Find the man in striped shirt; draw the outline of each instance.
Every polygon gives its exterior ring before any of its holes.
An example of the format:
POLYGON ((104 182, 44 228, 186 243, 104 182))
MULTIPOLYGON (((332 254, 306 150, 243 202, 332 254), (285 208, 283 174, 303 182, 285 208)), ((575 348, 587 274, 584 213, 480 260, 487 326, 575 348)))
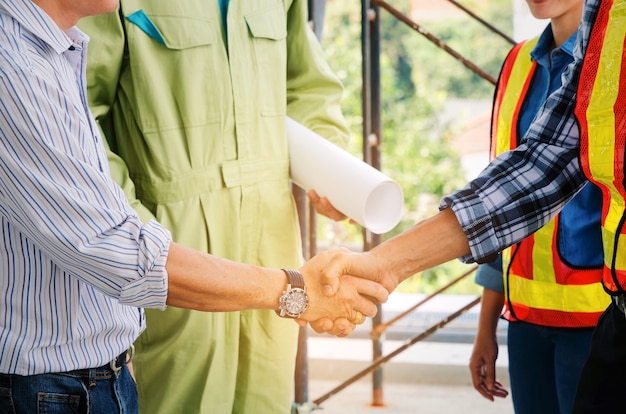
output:
MULTIPOLYGON (((229 311, 247 309, 275 309, 288 282, 282 270, 240 264, 185 248, 171 241, 170 233, 153 220, 143 225, 120 189, 110 177, 105 149, 95 123, 89 112, 85 91, 85 64, 87 37, 74 27, 80 17, 114 11, 118 0, 14 0, 0 2, 0 216, 0 412, 34 413, 54 407, 78 412, 137 412, 136 389, 125 364, 126 352, 145 327, 143 307, 163 309, 168 305, 207 311, 229 311)), ((384 302, 388 292, 376 283, 348 276, 339 280, 317 279, 326 260, 324 254, 301 268, 311 305, 299 316, 304 320, 343 318, 360 322, 354 315, 374 316, 377 307, 367 297, 384 302), (323 294, 331 283, 340 287, 334 297, 323 294)), ((344 334, 355 326, 345 324, 333 333, 344 334)))

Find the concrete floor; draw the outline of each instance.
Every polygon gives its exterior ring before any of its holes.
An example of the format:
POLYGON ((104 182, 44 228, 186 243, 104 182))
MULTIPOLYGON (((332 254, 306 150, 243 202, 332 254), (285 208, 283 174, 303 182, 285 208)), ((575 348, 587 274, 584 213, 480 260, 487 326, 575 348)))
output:
MULTIPOLYGON (((384 407, 372 407, 372 387, 371 382, 364 379, 352 384, 340 392, 320 404, 321 409, 312 412, 322 414, 513 414, 513 410, 510 396, 505 399, 501 399, 491 402, 479 395, 471 386, 463 385, 432 385, 421 383, 385 383, 383 391, 384 407)), ((323 395, 338 385, 335 381, 313 381, 309 385, 309 391, 313 399, 323 395)))
MULTIPOLYGON (((372 374, 358 375, 371 365, 371 341, 364 339, 335 339, 314 337, 308 339, 309 367, 308 401, 320 400, 319 411, 304 407, 300 409, 299 414, 314 412, 322 414, 470 414, 513 414, 511 396, 492 402, 483 398, 472 386, 467 365, 472 348, 472 344, 460 344, 431 342, 417 343, 382 366, 383 371, 382 400, 384 406, 373 407, 372 374), (343 383, 356 376, 361 379, 336 391, 343 383)), ((497 379, 509 390, 505 345, 501 346, 497 369, 497 379)), ((383 356, 402 345, 403 341, 384 341, 383 356)))
MULTIPOLYGON (((471 383, 468 366, 480 306, 474 308, 427 341, 417 342, 383 364, 382 406, 372 407, 372 373, 361 375, 372 364, 372 344, 369 333, 370 326, 363 325, 348 338, 336 338, 326 335, 308 334, 307 344, 308 366, 308 401, 322 400, 318 407, 311 405, 300 407, 298 413, 345 414, 513 414, 511 397, 490 402, 475 391, 471 383), (342 389, 335 390, 348 380, 356 377, 361 378, 342 389)), ((388 331, 382 349, 383 356, 405 347, 412 336, 422 331, 424 326, 428 326, 470 301, 471 297, 443 295, 388 331)), ((394 295, 386 305, 385 314, 386 319, 418 300, 415 295, 394 295)), ((509 390, 507 354, 506 339, 500 338, 500 356, 496 365, 497 379, 509 390)))

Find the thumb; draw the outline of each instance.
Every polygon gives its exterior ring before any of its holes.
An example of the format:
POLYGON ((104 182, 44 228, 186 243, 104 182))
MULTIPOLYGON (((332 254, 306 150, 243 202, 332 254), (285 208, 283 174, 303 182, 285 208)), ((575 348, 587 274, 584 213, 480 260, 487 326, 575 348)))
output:
POLYGON ((332 296, 336 294, 339 288, 340 284, 340 280, 341 272, 337 270, 337 266, 333 265, 333 262, 331 261, 321 274, 320 281, 322 285, 323 293, 326 296, 332 296))
POLYGON ((339 278, 337 277, 331 277, 323 276, 323 281, 322 279, 323 287, 323 294, 328 297, 332 296, 336 294, 339 288, 339 278))

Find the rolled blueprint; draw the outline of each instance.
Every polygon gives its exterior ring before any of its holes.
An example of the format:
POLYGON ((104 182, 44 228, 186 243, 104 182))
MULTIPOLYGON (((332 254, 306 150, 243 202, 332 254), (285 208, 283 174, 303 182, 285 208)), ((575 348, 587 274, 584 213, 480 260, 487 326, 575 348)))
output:
POLYGON ((400 185, 371 166, 295 121, 287 116, 286 127, 290 158, 290 174, 292 181, 305 190, 314 189, 319 195, 327 198, 335 208, 373 233, 380 234, 388 232, 398 224, 402 216, 403 202, 403 193, 400 185))

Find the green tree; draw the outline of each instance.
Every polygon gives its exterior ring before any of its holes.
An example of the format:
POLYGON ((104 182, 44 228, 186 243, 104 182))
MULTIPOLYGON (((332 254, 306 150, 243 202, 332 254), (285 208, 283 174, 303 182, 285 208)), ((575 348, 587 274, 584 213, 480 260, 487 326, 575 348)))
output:
MULTIPOLYGON (((496 79, 502 63, 512 45, 507 41, 475 20, 467 17, 457 19, 445 20, 424 24, 429 32, 433 34, 444 42, 450 47, 496 79)), ((430 88, 447 91, 450 97, 465 98, 484 98, 491 99, 493 92, 493 85, 466 68, 463 64, 445 53, 434 53, 433 49, 437 47, 431 43, 429 48, 421 41, 421 47, 412 48, 411 59, 420 67, 414 74, 420 78, 415 82, 419 85, 426 85, 430 88)), ((462 2, 470 9, 486 21, 491 23, 501 31, 505 33, 512 33, 512 13, 513 9, 511 0, 491 0, 481 5, 477 3, 472 7, 472 2, 462 2)))

